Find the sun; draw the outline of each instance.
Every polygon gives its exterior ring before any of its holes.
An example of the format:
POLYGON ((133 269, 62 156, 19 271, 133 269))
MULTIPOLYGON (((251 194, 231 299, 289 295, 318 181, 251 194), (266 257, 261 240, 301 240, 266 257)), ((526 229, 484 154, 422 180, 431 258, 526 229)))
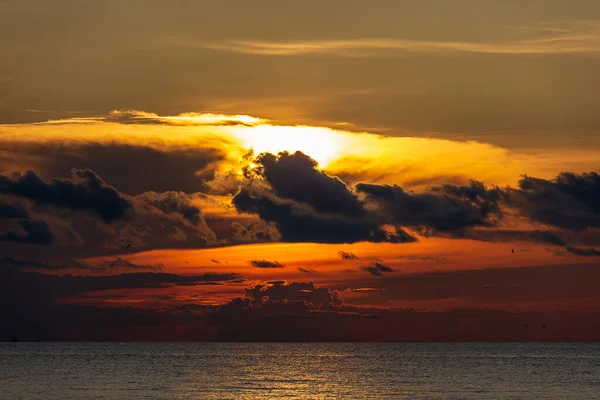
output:
POLYGON ((280 126, 264 124, 252 127, 244 127, 244 129, 236 129, 233 134, 241 141, 243 146, 249 149, 253 148, 256 155, 265 152, 276 154, 283 151, 291 152, 300 151, 311 157, 318 162, 321 168, 325 167, 331 162, 340 156, 342 150, 343 138, 341 134, 333 130, 321 127, 299 126, 280 126))

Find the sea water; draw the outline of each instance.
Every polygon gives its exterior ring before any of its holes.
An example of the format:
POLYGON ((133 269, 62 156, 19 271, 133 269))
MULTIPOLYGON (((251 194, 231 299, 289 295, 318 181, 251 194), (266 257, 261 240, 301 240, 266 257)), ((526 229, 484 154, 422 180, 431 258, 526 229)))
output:
POLYGON ((534 343, 530 344, 394 343, 0 343, 0 399, 7 399, 272 399, 545 399, 600 399, 600 344, 534 343))

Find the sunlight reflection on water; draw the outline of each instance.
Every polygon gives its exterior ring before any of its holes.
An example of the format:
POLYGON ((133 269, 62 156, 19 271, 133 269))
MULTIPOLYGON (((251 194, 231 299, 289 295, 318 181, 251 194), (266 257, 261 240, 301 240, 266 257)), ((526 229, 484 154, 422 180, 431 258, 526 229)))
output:
POLYGON ((0 399, 71 399, 94 398, 117 399, 263 399, 286 398, 327 399, 333 398, 354 399, 360 398, 379 399, 393 398, 488 399, 524 398, 539 399, 600 399, 600 344, 462 344, 284 343, 278 344, 152 343, 2 343, 0 349, 0 399))

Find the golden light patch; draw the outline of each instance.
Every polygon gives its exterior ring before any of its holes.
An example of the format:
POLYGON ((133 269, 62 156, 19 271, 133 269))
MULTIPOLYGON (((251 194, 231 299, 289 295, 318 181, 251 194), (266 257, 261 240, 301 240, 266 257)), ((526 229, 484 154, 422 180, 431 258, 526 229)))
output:
POLYGON ((253 149, 256 155, 267 151, 274 154, 285 151, 292 153, 298 151, 300 151, 317 161, 321 167, 325 167, 334 160, 340 157, 344 148, 343 144, 346 134, 326 128, 305 126, 285 126, 259 125, 250 128, 244 127, 236 127, 233 131, 233 135, 239 139, 244 147, 253 149))
MULTIPOLYGON (((222 158, 211 166, 222 176, 241 174, 244 155, 253 148, 255 156, 263 152, 300 151, 316 160, 328 174, 339 176, 350 185, 360 182, 395 184, 411 189, 417 189, 447 183, 461 184, 473 179, 492 185, 515 185, 522 174, 546 178, 551 178, 564 169, 564 165, 572 165, 573 173, 597 169, 596 154, 591 151, 570 149, 560 149, 544 153, 544 157, 516 151, 481 142, 448 140, 432 138, 387 136, 364 132, 360 133, 315 126, 288 126, 274 125, 272 121, 247 115, 228 115, 204 113, 187 113, 174 116, 162 116, 141 111, 112 111, 108 116, 78 118, 32 124, 0 125, 0 143, 59 143, 63 145, 90 143, 119 143, 152 147, 164 152, 206 149, 221 154, 222 158)), ((28 160, 12 160, 12 165, 4 165, 5 169, 26 170, 32 166, 20 165, 28 160)))

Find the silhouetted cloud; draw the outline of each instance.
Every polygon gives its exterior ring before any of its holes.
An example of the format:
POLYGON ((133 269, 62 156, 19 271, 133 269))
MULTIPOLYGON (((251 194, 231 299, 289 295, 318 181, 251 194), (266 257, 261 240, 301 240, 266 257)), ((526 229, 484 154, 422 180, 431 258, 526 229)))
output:
POLYGON ((0 176, 0 193, 23 197, 39 204, 62 207, 74 210, 88 210, 96 214, 108 223, 123 218, 126 212, 131 206, 130 201, 124 197, 115 189, 104 182, 100 177, 90 170, 72 169, 72 179, 59 179, 53 178, 48 181, 39 178, 34 171, 28 171, 23 175, 17 175, 12 178, 5 176, 0 176))
POLYGON ((29 218, 30 215, 28 210, 21 204, 11 204, 4 201, 0 198, 0 219, 5 218, 29 218))
POLYGON ((120 257, 117 257, 113 260, 106 260, 102 262, 101 267, 106 270, 117 269, 131 269, 135 270, 139 269, 153 271, 160 271, 164 268, 162 264, 152 265, 146 264, 142 264, 144 265, 132 263, 131 261, 124 259, 120 257))
POLYGON ((358 199, 340 179, 330 176, 319 170, 317 162, 298 151, 293 154, 286 152, 279 153, 277 156, 270 153, 261 154, 255 161, 260 167, 257 173, 265 178, 277 196, 309 205, 316 211, 320 213, 341 215, 352 218, 362 217, 367 213, 358 199))
POLYGON ((394 272, 394 269, 390 268, 391 267, 385 265, 378 262, 374 262, 371 264, 366 266, 362 266, 361 269, 375 276, 383 276, 384 273, 393 272, 394 272))
POLYGON ((245 291, 245 296, 254 306, 259 306, 267 299, 271 301, 283 302, 300 301, 308 303, 313 307, 322 307, 326 305, 333 306, 341 305, 342 302, 337 292, 331 290, 325 287, 316 287, 313 282, 305 283, 295 282, 288 284, 284 281, 279 281, 261 285, 257 285, 245 291))
POLYGON ((266 268, 264 269, 273 268, 282 268, 285 266, 277 261, 257 260, 253 260, 249 262, 252 266, 259 268, 266 268))
POLYGON ((0 260, 0 266, 14 267, 20 270, 61 270, 65 269, 84 270, 97 270, 100 269, 79 260, 70 260, 58 263, 46 261, 23 259, 18 259, 11 257, 5 257, 0 260))
POLYGON ((567 245, 565 248, 568 252, 575 255, 587 257, 588 255, 589 257, 596 256, 600 256, 600 251, 599 249, 591 248, 584 248, 567 245))
POLYGON ((554 179, 550 180, 525 176, 519 182, 519 189, 508 189, 508 205, 519 210, 520 214, 534 221, 543 223, 554 227, 571 230, 582 230, 588 228, 600 228, 600 175, 594 172, 578 174, 563 172, 554 179))
POLYGON ((201 285, 208 282, 232 282, 242 280, 242 275, 235 273, 220 273, 212 272, 196 275, 179 275, 167 273, 149 272, 124 273, 116 275, 88 276, 84 275, 49 275, 38 272, 21 272, 12 275, 10 283, 2 285, 3 289, 15 294, 16 291, 25 291, 18 296, 21 297, 33 293, 41 299, 47 299, 68 298, 86 292, 120 289, 151 288, 157 288, 173 286, 188 286, 201 285))
POLYGON ((70 178, 72 168, 90 169, 122 193, 133 195, 151 191, 156 192, 179 191, 190 193, 208 190, 203 181, 210 181, 215 178, 215 172, 218 162, 224 160, 225 156, 222 146, 212 146, 175 148, 116 142, 103 143, 99 142, 74 142, 66 145, 62 142, 26 143, 0 141, 0 154, 10 154, 11 159, 0 161, 0 172, 3 168, 10 168, 16 158, 20 165, 26 165, 40 176, 47 177, 70 178))
POLYGON ((14 333, 20 338, 28 340, 93 340, 97 339, 112 340, 174 340, 178 334, 169 331, 175 326, 189 333, 184 338, 191 340, 214 340, 215 333, 198 319, 202 316, 197 311, 182 309, 182 303, 175 303, 173 307, 142 309, 137 309, 130 307, 111 307, 107 304, 89 307, 76 303, 81 296, 93 291, 97 296, 100 292, 111 293, 109 297, 125 296, 124 300, 128 298, 128 294, 119 294, 118 290, 138 289, 151 290, 179 286, 199 285, 219 283, 239 283, 242 279, 241 275, 233 273, 210 273, 188 276, 152 272, 99 276, 52 275, 38 272, 23 272, 16 269, 5 275, 6 268, 2 268, 0 280, 0 319, 2 328, 0 335, 3 339, 9 330, 11 337, 14 333), (158 330, 153 334, 144 331, 150 330, 158 330), (65 303, 56 300, 66 300, 65 303))
POLYGON ((481 182, 471 182, 470 186, 460 186, 448 185, 432 188, 430 192, 422 193, 405 192, 400 186, 365 184, 358 184, 356 188, 357 192, 367 194, 367 200, 373 202, 379 206, 379 212, 389 222, 411 227, 425 233, 429 230, 449 234, 459 235, 467 228, 494 226, 494 221, 490 218, 500 213, 500 207, 501 193, 499 189, 486 189, 481 182))
POLYGON ((338 254, 342 259, 347 260, 352 260, 359 259, 359 257, 355 254, 349 252, 339 251, 338 254))
POLYGON ((565 251, 575 255, 582 256, 600 256, 600 250, 593 248, 586 248, 574 246, 568 243, 557 233, 549 231, 540 231, 538 230, 530 234, 531 238, 535 241, 539 241, 539 242, 553 245, 563 247, 565 251))
POLYGON ((314 270, 315 269, 305 268, 299 267, 298 270, 303 273, 310 274, 318 274, 318 271, 314 270))
POLYGON ((284 241, 311 241, 329 243, 350 243, 361 241, 404 243, 416 241, 399 226, 408 226, 423 233, 440 232, 453 235, 463 235, 465 230, 473 227, 493 225, 492 214, 500 214, 499 200, 501 192, 497 189, 486 189, 480 182, 473 182, 468 186, 456 186, 448 185, 435 188, 428 193, 408 193, 398 186, 360 184, 356 185, 356 192, 365 195, 370 210, 340 179, 329 176, 316 168, 318 163, 298 151, 292 155, 284 152, 276 156, 272 154, 263 154, 254 161, 259 165, 255 173, 258 177, 262 177, 268 186, 249 183, 232 200, 238 211, 257 214, 264 220, 275 223, 284 241), (382 225, 389 225, 385 230, 382 225))
POLYGON ((192 204, 192 197, 186 193, 178 192, 165 192, 163 193, 149 192, 136 196, 136 200, 141 200, 145 203, 154 207, 165 214, 179 214, 186 220, 193 225, 197 225, 202 222, 201 211, 199 207, 192 204))
POLYGON ((12 231, 0 236, 0 241, 9 242, 33 244, 46 245, 50 245, 55 243, 55 238, 50 229, 49 225, 44 221, 22 220, 18 222, 26 232, 26 235, 20 235, 12 231))
POLYGON ((349 243, 353 243, 361 241, 401 243, 414 242, 415 239, 399 228, 389 231, 383 229, 377 222, 367 219, 352 219, 344 217, 317 213, 310 209, 303 208, 289 201, 284 201, 274 198, 267 193, 251 193, 248 188, 243 188, 233 199, 233 204, 238 211, 247 213, 256 214, 263 220, 275 223, 281 236, 281 240, 287 242, 349 243))

